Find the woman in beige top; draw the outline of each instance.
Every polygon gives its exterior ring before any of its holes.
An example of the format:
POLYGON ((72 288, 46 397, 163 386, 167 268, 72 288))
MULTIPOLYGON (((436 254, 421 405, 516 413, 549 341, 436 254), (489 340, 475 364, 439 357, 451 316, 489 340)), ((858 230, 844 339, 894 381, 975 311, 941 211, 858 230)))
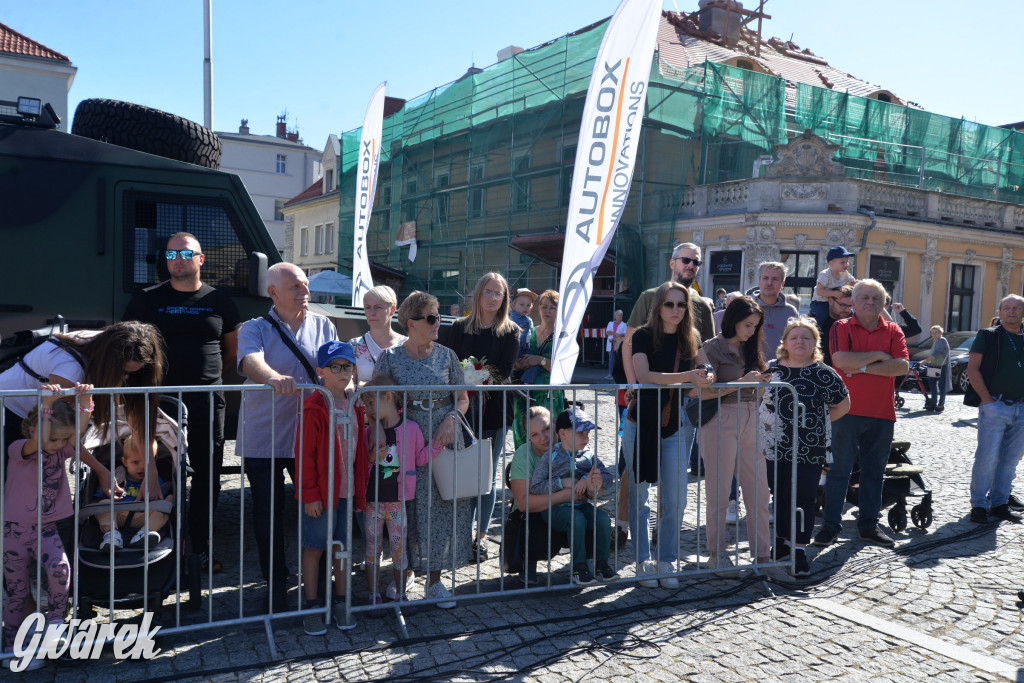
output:
MULTIPOLYGON (((707 546, 711 556, 710 564, 714 567, 728 567, 734 564, 726 552, 726 514, 732 479, 737 473, 747 511, 747 527, 751 554, 759 563, 770 558, 769 497, 766 464, 757 447, 757 389, 732 387, 720 390, 720 405, 716 415, 701 428, 701 453, 705 468, 707 546)), ((733 300, 727 307, 722 319, 722 332, 704 344, 698 354, 698 362, 711 365, 718 382, 761 382, 769 379, 761 349, 761 342, 764 313, 753 298, 744 296, 733 300)))

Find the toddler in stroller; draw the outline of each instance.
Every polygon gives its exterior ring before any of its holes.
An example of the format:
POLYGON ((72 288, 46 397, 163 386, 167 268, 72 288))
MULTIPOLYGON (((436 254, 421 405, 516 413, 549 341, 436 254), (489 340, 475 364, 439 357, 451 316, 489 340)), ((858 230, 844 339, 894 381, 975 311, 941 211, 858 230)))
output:
MULTIPOLYGON (((142 440, 129 435, 122 446, 121 465, 115 469, 115 479, 125 492, 116 502, 116 508, 122 508, 124 503, 144 500, 173 502, 173 494, 164 495, 165 486, 170 492, 170 482, 166 483, 158 474, 156 459, 158 445, 155 439, 151 441, 148 456, 142 445, 142 440), (147 482, 147 456, 149 461, 147 482)), ((111 523, 110 511, 98 512, 95 517, 104 536, 98 549, 102 550, 112 544, 116 550, 121 550, 124 546, 122 530, 131 538, 127 545, 132 548, 144 547, 148 538, 149 544, 153 546, 160 542, 161 536, 158 530, 164 528, 169 519, 169 513, 151 507, 148 518, 142 513, 118 509, 115 513, 116 517, 114 529, 111 523)), ((107 499, 106 493, 97 490, 95 499, 107 499)))
MULTIPOLYGON (((115 469, 117 480, 133 500, 111 500, 98 491, 98 480, 94 472, 84 472, 80 484, 83 503, 77 514, 79 529, 79 562, 78 597, 81 604, 117 604, 126 606, 142 604, 147 600, 161 602, 174 588, 183 541, 178 532, 177 506, 183 501, 184 457, 187 444, 185 432, 168 414, 178 414, 177 400, 165 396, 160 399, 164 410, 159 410, 154 438, 147 453, 143 447, 144 437, 132 434, 122 412, 118 410, 116 439, 111 450, 109 429, 101 433, 91 428, 84 441, 101 462, 110 463, 115 459, 123 463, 115 469), (147 454, 149 460, 150 479, 144 487, 147 454), (124 544, 122 533, 128 534, 129 542, 124 544)), ((199 591, 189 575, 189 590, 198 598, 199 591)))

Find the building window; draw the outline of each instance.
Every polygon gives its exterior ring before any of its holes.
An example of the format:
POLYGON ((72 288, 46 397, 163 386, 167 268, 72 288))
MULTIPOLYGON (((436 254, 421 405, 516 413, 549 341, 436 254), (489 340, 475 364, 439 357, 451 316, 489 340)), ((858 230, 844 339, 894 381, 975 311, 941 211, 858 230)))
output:
POLYGON ((325 176, 325 193, 331 192, 334 188, 334 169, 327 169, 325 176))
POLYGON ((872 255, 869 260, 868 277, 881 283, 894 301, 901 301, 900 293, 896 290, 900 287, 901 279, 901 265, 900 258, 876 255, 872 255))
POLYGON ((324 250, 325 254, 334 254, 334 242, 335 234, 334 223, 330 222, 325 225, 324 241, 325 239, 324 250))
POLYGON ((952 264, 951 269, 949 302, 946 332, 972 330, 975 272, 976 267, 962 264, 952 264))
POLYGON ((450 186, 450 173, 438 173, 435 179, 435 188, 438 192, 435 195, 435 206, 437 210, 437 220, 440 225, 447 225, 449 219, 450 201, 450 193, 439 191, 450 186))
POLYGON ((314 228, 314 254, 317 255, 324 253, 324 225, 316 225, 314 228))
POLYGON ((470 218, 478 218, 482 216, 484 212, 484 199, 485 191, 483 187, 476 186, 479 182, 483 180, 485 173, 485 165, 481 162, 472 163, 469 169, 469 183, 470 187, 467 191, 467 216, 470 218))
MULTIPOLYGON (((797 294, 801 299, 800 311, 804 312, 809 310, 811 298, 813 294, 819 270, 818 265, 818 252, 780 252, 781 261, 787 266, 787 276, 783 292, 797 294)), ((851 262, 851 272, 854 266, 851 262)))
POLYGON ((562 168, 560 176, 560 189, 561 205, 567 207, 571 196, 572 182, 576 152, 576 145, 563 147, 562 156, 562 168))
POLYGON ((302 227, 300 231, 300 256, 307 256, 309 252, 309 231, 308 227, 302 227))
POLYGON ((530 167, 530 154, 526 152, 513 157, 512 200, 513 211, 524 212, 529 209, 530 199, 531 181, 523 177, 517 177, 522 173, 528 171, 530 167))
POLYGON ((739 68, 753 71, 754 69, 753 63, 747 60, 742 59, 738 59, 735 64, 739 68))
POLYGON ((275 200, 274 217, 274 221, 284 221, 283 208, 284 204, 284 200, 275 200))
POLYGON ((277 154, 276 157, 276 173, 281 174, 286 174, 286 155, 277 154))

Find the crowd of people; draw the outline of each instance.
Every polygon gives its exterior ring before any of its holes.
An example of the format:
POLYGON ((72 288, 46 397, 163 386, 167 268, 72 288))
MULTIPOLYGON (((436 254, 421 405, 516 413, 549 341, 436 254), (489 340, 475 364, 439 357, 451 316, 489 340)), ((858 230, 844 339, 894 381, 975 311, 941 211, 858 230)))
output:
MULTIPOLYGON (((102 434, 121 415, 131 435, 115 449, 122 463, 100 461, 83 448, 80 459, 95 471, 103 497, 161 496, 144 435, 156 432, 157 404, 134 392, 91 400, 93 388, 220 386, 224 367, 235 367, 246 383, 273 389, 243 392, 236 449, 242 457, 252 503, 252 524, 269 612, 286 610, 290 570, 285 550, 291 531, 284 522, 287 472, 300 506, 304 606, 320 606, 321 560, 334 544, 346 545, 350 518, 364 536, 368 594, 356 602, 407 601, 419 575, 424 578, 423 595, 444 609, 456 606, 455 569, 492 559, 487 535, 496 511, 496 486, 477 496, 444 498, 430 463, 444 448, 459 451, 478 438, 490 441, 489 478, 496 481, 510 432, 514 449, 506 476, 516 512, 537 517, 571 549, 571 581, 583 585, 620 577, 608 548, 629 538, 638 585, 677 588, 681 564, 679 536, 690 476, 703 476, 708 564, 721 574, 733 573, 726 525, 735 518, 740 492, 745 503, 750 556, 755 563, 791 557, 797 577, 811 573, 806 547, 837 542, 851 473, 859 465, 857 532, 864 542, 890 547, 895 543, 880 525, 883 479, 895 428, 894 379, 909 372, 906 337, 922 330, 898 302, 887 313, 888 294, 879 282, 852 277, 846 248, 833 247, 815 287, 808 317, 783 295, 788 267, 779 261, 759 264, 757 287, 749 293, 718 291, 713 302, 692 286, 702 263, 699 246, 683 242, 670 255, 670 281, 642 293, 627 320, 618 309, 605 334, 609 376, 620 366, 627 384, 643 387, 621 395, 619 463, 603 463, 589 444, 596 425, 584 409, 548 386, 559 293, 512 290, 501 273, 485 273, 466 302, 468 313, 443 327, 435 296, 416 290, 400 301, 389 286, 374 286, 362 298, 368 332, 344 342, 329 319, 309 309, 308 279, 297 265, 278 263, 266 274, 270 311, 244 323, 230 299, 200 280, 205 256, 193 234, 172 235, 165 252, 170 279, 135 296, 121 322, 97 332, 56 335, 0 376, 0 389, 39 389, 42 396, 5 400, 5 544, 16 553, 5 564, 4 648, 8 648, 29 606, 27 568, 39 545, 45 549, 50 621, 63 620, 69 564, 54 523, 71 512, 65 461, 75 455, 75 404, 102 434), (485 365, 489 384, 525 384, 523 392, 445 390, 466 384, 467 367, 485 365), (794 394, 769 382, 792 386, 805 418, 793 443, 794 394), (618 487, 615 522, 597 500, 618 487), (39 521, 25 492, 37 490, 48 505, 39 521), (380 566, 388 551, 394 580, 382 591, 380 566), (818 486, 824 485, 823 523, 814 535, 818 486), (323 394, 299 388, 319 384, 333 397, 333 409, 323 394), (649 525, 652 486, 658 491, 654 525, 649 525), (36 481, 38 458, 44 458, 44 482, 36 481)), ((1000 303, 998 323, 978 334, 967 370, 980 411, 978 448, 972 473, 970 519, 1020 521, 1021 504, 1009 491, 1024 444, 1023 298, 1011 294, 1000 303)), ((188 517, 189 544, 205 571, 221 571, 212 534, 223 463, 225 396, 215 391, 178 393, 189 416, 189 461, 193 470, 188 517)), ((103 547, 158 542, 163 520, 106 516, 103 547)), ((936 368, 926 409, 942 412, 949 383, 949 346, 935 325, 927 364, 936 368)), ((334 559, 333 623, 343 629, 347 563, 334 559)), ((303 622, 308 634, 325 633, 323 611, 303 622)), ((537 581, 536 557, 521 564, 526 585, 537 581)))

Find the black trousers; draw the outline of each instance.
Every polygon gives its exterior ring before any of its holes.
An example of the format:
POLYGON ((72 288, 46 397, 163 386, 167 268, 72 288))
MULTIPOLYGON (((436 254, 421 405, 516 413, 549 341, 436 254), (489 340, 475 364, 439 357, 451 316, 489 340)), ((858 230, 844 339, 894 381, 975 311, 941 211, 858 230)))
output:
POLYGON ((215 512, 221 488, 221 476, 224 452, 224 428, 226 405, 223 392, 211 393, 182 393, 181 398, 188 412, 188 461, 194 472, 191 479, 188 512, 188 527, 193 549, 197 552, 204 551, 210 538, 211 511, 215 512), (213 410, 211 414, 211 398, 213 410))

